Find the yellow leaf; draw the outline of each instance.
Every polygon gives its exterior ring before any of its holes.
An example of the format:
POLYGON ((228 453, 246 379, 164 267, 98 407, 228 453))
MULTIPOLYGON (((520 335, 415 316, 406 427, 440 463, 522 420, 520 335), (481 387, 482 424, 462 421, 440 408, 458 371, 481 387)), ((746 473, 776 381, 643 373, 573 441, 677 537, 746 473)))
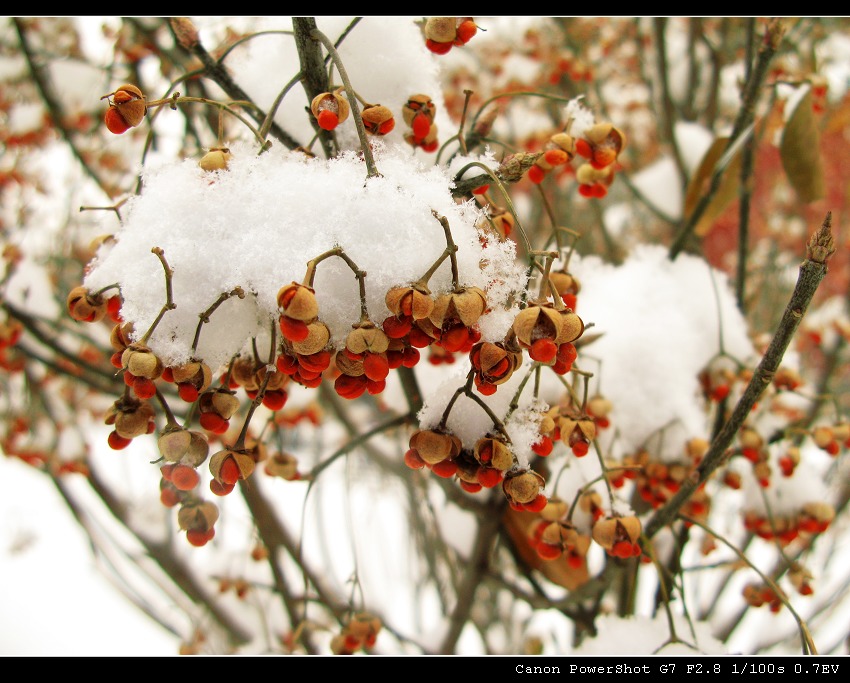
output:
POLYGON ((800 100, 785 126, 780 145, 781 160, 788 179, 802 201, 807 203, 823 198, 825 194, 825 182, 823 164, 820 149, 820 138, 813 111, 811 91, 808 91, 800 100))

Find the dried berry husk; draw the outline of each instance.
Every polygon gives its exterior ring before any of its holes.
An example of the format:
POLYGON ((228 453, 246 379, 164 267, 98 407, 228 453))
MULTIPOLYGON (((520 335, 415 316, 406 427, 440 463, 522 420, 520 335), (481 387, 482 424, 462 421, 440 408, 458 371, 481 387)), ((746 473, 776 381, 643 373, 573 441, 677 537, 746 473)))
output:
POLYGON ((365 374, 363 360, 351 358, 344 352, 337 352, 334 359, 336 366, 343 374, 353 377, 358 377, 365 374))
POLYGON ((256 464, 254 457, 249 453, 244 450, 227 449, 216 452, 210 459, 209 470, 213 477, 220 483, 223 481, 220 476, 222 467, 226 461, 232 458, 237 467, 238 473, 238 479, 245 480, 252 474, 255 468, 256 464))
POLYGON ((409 441, 409 447, 417 451, 422 460, 431 465, 456 457, 461 451, 462 443, 458 437, 447 433, 430 430, 419 430, 412 435, 409 441))
POLYGON ((298 354, 307 356, 317 353, 326 347, 330 339, 330 334, 329 330, 325 324, 319 321, 315 321, 307 325, 308 329, 308 336, 303 341, 296 341, 291 343, 292 349, 298 354))
POLYGON ((227 169, 229 160, 233 157, 228 148, 215 148, 210 150, 200 159, 199 164, 200 168, 208 172, 227 169))
POLYGON ((165 427, 157 442, 160 453, 168 462, 179 463, 195 468, 205 461, 209 453, 209 445, 205 436, 199 432, 187 430, 177 426, 165 427))
POLYGON ((545 507, 540 513, 541 517, 547 521, 554 522, 563 519, 567 514, 569 510, 569 505, 561 498, 553 496, 548 501, 545 507))
POLYGON ((212 379, 212 374, 210 369, 205 363, 198 361, 192 361, 172 368, 172 376, 175 383, 180 384, 189 382, 200 392, 204 391, 211 385, 212 379))
POLYGON ((543 305, 531 304, 517 314, 511 326, 517 339, 523 347, 529 348, 537 339, 543 338, 555 340, 560 336, 563 316, 549 304, 543 305))
POLYGON ((473 454, 476 460, 483 465, 488 466, 501 471, 505 471, 511 468, 514 462, 514 456, 512 451, 508 445, 503 441, 499 439, 491 437, 483 437, 476 442, 473 450, 473 454))
POLYGON ((532 502, 540 493, 540 489, 545 485, 545 481, 541 475, 531 470, 526 470, 528 471, 507 475, 502 485, 505 494, 509 501, 521 504, 526 504, 532 502))
POLYGON ((290 318, 304 322, 312 322, 318 317, 318 305, 313 288, 293 282, 282 287, 277 294, 277 302, 284 315, 290 318))
POLYGON ((599 519, 594 525, 592 531, 593 540, 608 551, 617 543, 621 541, 627 541, 633 544, 637 542, 642 532, 642 526, 640 520, 634 516, 599 519))
POLYGON ((298 464, 297 457, 285 452, 275 454, 268 459, 265 465, 265 471, 267 475, 280 477, 288 481, 299 479, 298 464))
POLYGON ((590 163, 584 163, 577 168, 576 173, 576 179, 580 184, 589 185, 599 182, 605 183, 610 182, 612 175, 612 170, 610 166, 599 169, 594 168, 590 163))
POLYGON ((145 345, 140 343, 132 343, 122 354, 122 367, 136 377, 142 377, 153 380, 159 378, 164 370, 164 366, 160 359, 145 345))
POLYGON ((563 548, 569 548, 575 546, 578 540, 578 533, 573 526, 565 522, 553 521, 544 528, 540 538, 541 542, 563 548))
POLYGON ((311 106, 311 111, 314 117, 318 119, 321 111, 330 111, 337 115, 338 124, 344 122, 350 116, 350 105, 346 97, 341 94, 341 88, 331 92, 321 93, 312 99, 311 106))
POLYGON ((431 296, 431 292, 425 285, 413 284, 408 286, 391 288, 386 294, 385 301, 388 308, 394 315, 408 315, 414 320, 420 320, 428 317, 434 309, 434 300, 431 296))
POLYGON ((206 532, 213 528, 218 519, 219 513, 217 506, 210 502, 193 502, 184 505, 178 512, 177 520, 180 529, 187 531, 192 530, 202 532, 206 532))
POLYGON ((110 95, 112 104, 129 127, 136 127, 143 121, 147 111, 145 98, 142 92, 137 86, 130 84, 124 84, 110 95))
POLYGON ((561 323, 560 331, 554 342, 558 345, 573 342, 582 336, 585 328, 583 320, 576 314, 566 309, 560 311, 561 323))
POLYGON ((445 43, 453 42, 457 36, 457 17, 429 17, 426 21, 424 28, 425 38, 436 42, 445 43))
POLYGON ((148 433, 150 424, 155 415, 154 409, 148 402, 129 397, 125 397, 116 401, 107 411, 104 422, 108 425, 113 425, 117 434, 124 438, 131 439, 148 433))
POLYGON ((82 286, 77 286, 70 291, 67 297, 66 302, 67 309, 72 318, 79 321, 92 322, 98 322, 106 316, 108 308, 107 301, 102 295, 90 293, 86 287, 82 286))
POLYGON ((420 113, 424 114, 431 123, 434 119, 435 109, 434 103, 428 95, 422 94, 416 94, 409 97, 408 102, 403 106, 402 111, 403 119, 408 126, 411 126, 416 115, 420 113))
POLYGON ((522 365, 522 357, 521 353, 510 351, 506 349, 503 343, 478 342, 470 352, 470 358, 473 366, 485 381, 491 384, 498 385, 508 381, 515 370, 522 365))
POLYGON ((132 322, 126 322, 122 324, 116 324, 113 328, 110 334, 110 344, 115 351, 122 352, 132 343, 131 338, 134 327, 132 322))
POLYGON ((381 105, 373 105, 365 107, 361 114, 362 119, 367 132, 379 135, 384 135, 392 131, 393 125, 393 116, 392 112, 388 107, 381 105))
POLYGON ((389 339, 383 331, 370 322, 365 322, 357 325, 348 335, 346 339, 346 347, 351 353, 360 354, 368 352, 379 354, 387 351, 389 344, 389 339))
POLYGON ((205 392, 201 394, 198 400, 199 409, 201 413, 214 413, 226 420, 230 419, 239 407, 239 399, 230 391, 226 389, 213 389, 205 392))
POLYGON ((442 328, 447 320, 457 320, 467 327, 474 325, 483 314, 486 309, 487 301, 485 292, 477 287, 464 287, 459 290, 439 296, 435 301, 433 310, 429 317, 430 321, 438 328, 442 328))

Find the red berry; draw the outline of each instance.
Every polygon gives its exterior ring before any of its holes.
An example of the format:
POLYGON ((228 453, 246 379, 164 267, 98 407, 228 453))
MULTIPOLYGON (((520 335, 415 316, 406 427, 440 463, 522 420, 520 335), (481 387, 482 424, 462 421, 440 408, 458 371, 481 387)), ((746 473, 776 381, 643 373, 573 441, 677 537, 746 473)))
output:
POLYGON ((467 43, 477 32, 477 27, 473 20, 465 20, 457 27, 457 31, 455 43, 462 45, 467 43))
POLYGON ((411 331, 412 325, 412 318, 405 316, 390 316, 383 321, 382 328, 386 335, 392 339, 401 339, 411 331))
POLYGON ((470 493, 476 493, 482 490, 482 485, 461 480, 460 485, 462 489, 470 493))
POLYGON ((282 333, 285 338, 291 341, 303 341, 309 336, 309 327, 302 321, 293 319, 283 315, 280 318, 279 325, 282 333))
POLYGON ((116 432, 112 431, 109 435, 107 440, 110 447, 114 450, 120 450, 126 448, 132 440, 121 436, 116 432))
POLYGON ((198 485, 200 478, 198 472, 193 468, 186 465, 178 464, 171 473, 170 480, 177 490, 185 491, 189 491, 193 489, 198 485))
POLYGON ((418 142, 425 138, 431 130, 431 122, 426 114, 422 112, 418 112, 414 117, 412 121, 412 128, 415 140, 418 142))
POLYGON ((546 457, 552 452, 554 445, 552 439, 548 436, 543 436, 540 441, 536 442, 532 447, 533 452, 542 457, 546 457))
POLYGON ((208 431, 218 434, 222 434, 226 432, 229 427, 229 422, 215 412, 201 413, 199 420, 201 427, 208 431))
POLYGON ((588 442, 584 441, 577 441, 572 447, 573 452, 577 457, 581 457, 585 456, 588 452, 589 446, 588 442))
POLYGON ((388 361, 385 355, 381 354, 367 353, 363 363, 364 372, 367 378, 376 382, 384 380, 387 376, 389 372, 389 368, 388 361))
POLYGON ((171 487, 161 489, 160 494, 160 501, 165 507, 172 508, 176 506, 180 501, 180 495, 177 490, 171 487))
POLYGON ((234 484, 226 484, 218 481, 214 479, 212 479, 209 486, 212 493, 218 496, 223 496, 227 495, 232 492, 234 488, 234 484))
POLYGON ((187 539, 192 546, 202 547, 214 537, 215 533, 214 527, 206 531, 201 531, 192 529, 187 531, 187 539))
POLYGON ((536 184, 540 184, 546 175, 546 171, 539 166, 533 165, 528 171, 528 177, 532 182, 536 184))
POLYGON ((539 362, 547 363, 557 356, 558 346, 550 339, 546 338, 542 338, 533 342, 529 350, 529 354, 532 359, 539 362))
POLYGON ((282 409, 287 401, 288 395, 285 390, 270 390, 265 392, 262 402, 263 405, 270 410, 275 411, 282 409))
POLYGON ((588 159, 592 158, 593 154, 592 148, 590 144, 587 140, 581 138, 576 140, 576 144, 575 148, 577 153, 581 156, 588 159))
POLYGON ((182 400, 188 403, 192 403, 197 400, 199 393, 196 387, 189 383, 182 383, 178 385, 178 394, 182 400))
POLYGON ((227 457, 222 463, 218 473, 217 479, 227 485, 234 485, 242 477, 238 465, 233 457, 227 457))
POLYGON ((503 471, 490 467, 479 467, 476 477, 479 483, 486 488, 492 488, 498 485, 503 480, 503 471))
POLYGON ((351 400, 355 399, 362 395, 366 389, 366 375, 355 377, 343 374, 338 377, 335 381, 334 386, 335 391, 342 397, 351 400))
POLYGON ((136 377, 133 381, 133 390, 137 397, 144 400, 151 398, 156 395, 156 388, 153 381, 144 377, 136 377))
POLYGON ((110 106, 105 115, 104 120, 109 131, 115 134, 122 134, 128 130, 130 126, 125 120, 119 111, 115 106, 110 106))
POLYGON ((339 118, 337 114, 329 110, 326 109, 319 112, 317 119, 318 124, 322 129, 330 131, 336 128, 339 123, 339 118))
POLYGON ((443 478, 451 478, 457 471, 457 464, 451 460, 445 460, 435 464, 431 468, 433 473, 443 478))
POLYGON ((531 512, 541 512, 546 506, 549 500, 542 494, 538 494, 531 502, 524 504, 524 509, 531 512))
POLYGON ((409 449, 405 454, 404 461, 407 466, 412 469, 423 469, 426 465, 425 461, 421 459, 418 453, 415 449, 409 449))
POLYGON ((450 42, 444 43, 438 42, 430 39, 426 39, 426 45, 427 49, 436 54, 440 55, 448 53, 451 49, 454 44, 450 42))

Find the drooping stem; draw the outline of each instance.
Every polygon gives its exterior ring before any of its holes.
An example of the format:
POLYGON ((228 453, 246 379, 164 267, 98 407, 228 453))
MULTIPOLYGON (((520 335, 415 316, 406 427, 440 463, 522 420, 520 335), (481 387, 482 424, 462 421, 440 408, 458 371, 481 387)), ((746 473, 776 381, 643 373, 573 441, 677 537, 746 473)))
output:
POLYGON ((459 279, 459 273, 456 254, 458 249, 453 239, 449 223, 447 218, 432 210, 432 214, 440 223, 443 228, 447 245, 445 252, 450 258, 452 277, 452 289, 456 292, 460 290, 459 279))
POLYGON ((381 175, 376 168, 372 151, 361 116, 356 94, 349 79, 343 63, 332 42, 317 28, 313 28, 309 33, 312 38, 321 42, 333 60, 344 86, 359 139, 367 168, 369 178, 381 175))
POLYGON ((361 322, 369 321, 368 311, 366 301, 365 283, 366 271, 361 270, 345 252, 342 247, 337 246, 309 261, 303 284, 312 288, 314 280, 317 265, 324 260, 333 256, 337 256, 343 260, 350 268, 358 281, 361 312, 361 322))
POLYGON ((241 299, 245 298, 245 294, 241 287, 237 287, 230 292, 223 292, 218 298, 208 309, 199 314, 200 319, 193 340, 191 351, 193 357, 196 351, 202 327, 205 323, 209 323, 211 314, 225 301, 233 296, 237 296, 241 299))
POLYGON ((164 269, 166 285, 166 302, 153 322, 147 331, 139 341, 142 344, 146 344, 148 340, 163 317, 165 313, 176 308, 176 304, 173 302, 172 281, 173 271, 169 266, 165 258, 163 249, 159 247, 155 247, 150 251, 158 257, 164 269))

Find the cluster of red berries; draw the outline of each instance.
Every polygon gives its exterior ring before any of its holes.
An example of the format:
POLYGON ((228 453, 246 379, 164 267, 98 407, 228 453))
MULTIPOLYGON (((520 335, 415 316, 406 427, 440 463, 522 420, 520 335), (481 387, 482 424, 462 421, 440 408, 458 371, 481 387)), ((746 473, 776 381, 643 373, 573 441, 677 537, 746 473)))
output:
POLYGON ((541 476, 532 470, 518 470, 516 458, 509 444, 504 438, 489 435, 478 439, 471 450, 464 449, 460 438, 440 428, 416 431, 409 440, 409 447, 404 458, 406 465, 412 469, 429 469, 437 475, 444 478, 456 477, 462 489, 470 493, 477 493, 484 488, 491 489, 500 484, 511 507, 517 510, 538 511, 544 507, 547 499, 540 491, 546 483, 541 476))
POLYGON ((746 512, 744 516, 744 527, 761 538, 770 541, 776 540, 784 546, 789 544, 801 535, 817 535, 826 531, 831 523, 835 516, 835 508, 830 504, 824 501, 808 502, 794 515, 779 515, 775 514, 770 517, 764 514, 753 511, 746 512))
POLYGON ((426 47, 432 52, 439 55, 446 54, 455 46, 463 46, 477 34, 477 26, 471 17, 430 17, 425 21, 423 29, 426 47))

